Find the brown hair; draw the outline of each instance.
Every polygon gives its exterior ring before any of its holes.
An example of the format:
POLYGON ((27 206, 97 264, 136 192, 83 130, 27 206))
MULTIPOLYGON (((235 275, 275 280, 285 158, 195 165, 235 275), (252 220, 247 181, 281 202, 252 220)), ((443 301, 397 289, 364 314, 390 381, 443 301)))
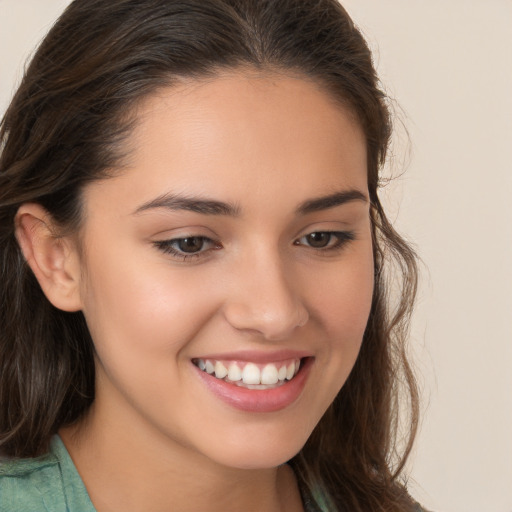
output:
POLYGON ((159 87, 171 85, 181 77, 199 78, 215 74, 218 70, 242 66, 298 73, 313 79, 354 111, 366 135, 375 265, 375 286, 371 312, 359 356, 348 380, 300 453, 291 462, 299 478, 323 510, 370 511, 411 510, 413 505, 399 477, 415 436, 418 413, 417 388, 405 354, 407 328, 416 290, 416 266, 414 253, 388 222, 378 197, 379 171, 385 160, 391 132, 391 122, 385 95, 381 93, 368 46, 344 9, 333 0, 75 0, 66 10, 39 47, 3 119, 0 130, 0 380, 0 448, 5 455, 32 457, 47 451, 50 438, 62 426, 77 421, 94 401, 93 343, 82 314, 61 312, 48 302, 24 260, 14 235, 14 217, 22 202, 39 202, 64 229, 77 230, 81 221, 81 191, 85 183, 106 177, 106 169, 118 167, 122 155, 123 141, 131 125, 127 112, 159 87), (398 394, 404 382, 409 412, 402 457, 396 450, 398 427, 398 394), (403 287, 394 307, 389 296, 389 270, 394 262, 403 287))

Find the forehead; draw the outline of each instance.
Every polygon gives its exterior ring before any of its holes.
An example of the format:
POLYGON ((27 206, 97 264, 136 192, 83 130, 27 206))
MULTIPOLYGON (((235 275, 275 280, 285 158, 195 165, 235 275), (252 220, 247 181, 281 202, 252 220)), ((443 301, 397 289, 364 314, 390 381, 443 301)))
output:
POLYGON ((363 191, 367 190, 366 161, 366 144, 361 127, 348 108, 343 107, 315 83, 307 79, 279 74, 265 74, 233 72, 219 75, 210 79, 182 81, 179 85, 161 89, 143 101, 136 110, 136 122, 127 142, 129 153, 126 171, 120 176, 118 186, 124 179, 127 196, 136 195, 138 200, 143 201, 167 192, 214 196, 227 201, 238 202, 237 196, 251 190, 254 194, 267 187, 273 191, 285 191, 299 203, 304 197, 328 193, 333 190, 357 188, 363 191))

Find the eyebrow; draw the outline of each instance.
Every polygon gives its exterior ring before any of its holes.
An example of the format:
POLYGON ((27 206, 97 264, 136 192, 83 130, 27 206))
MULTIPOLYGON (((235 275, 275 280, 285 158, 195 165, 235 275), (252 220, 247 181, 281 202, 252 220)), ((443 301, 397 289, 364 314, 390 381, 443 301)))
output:
MULTIPOLYGON (((160 196, 142 205, 135 210, 134 214, 138 214, 151 209, 164 208, 175 211, 189 211, 206 215, 216 215, 236 217, 240 215, 240 207, 235 204, 209 199, 205 199, 197 197, 190 197, 173 194, 173 193, 160 196)), ((362 192, 353 188, 352 190, 342 191, 316 198, 310 199, 300 204, 296 211, 297 214, 304 215, 336 207, 350 202, 357 201, 369 202, 367 196, 362 192)))
POLYGON ((301 204, 297 209, 297 213, 304 215, 332 208, 351 202, 358 201, 368 202, 368 197, 362 192, 355 189, 337 192, 332 194, 308 200, 301 204))
POLYGON ((238 216, 240 213, 240 208, 234 204, 208 199, 204 199, 197 197, 190 197, 173 194, 164 194, 140 206, 134 213, 137 214, 151 209, 160 208, 164 208, 177 211, 181 210, 194 212, 206 215, 238 216))

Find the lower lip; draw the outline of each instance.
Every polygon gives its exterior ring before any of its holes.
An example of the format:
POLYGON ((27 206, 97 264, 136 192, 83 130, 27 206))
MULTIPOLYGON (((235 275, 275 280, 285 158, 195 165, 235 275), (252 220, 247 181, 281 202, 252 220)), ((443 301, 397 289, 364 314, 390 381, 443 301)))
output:
POLYGON ((301 368, 294 378, 277 387, 264 390, 253 390, 225 382, 205 372, 194 366, 197 371, 199 376, 207 386, 209 390, 227 404, 237 409, 248 412, 273 412, 281 410, 289 406, 297 400, 303 390, 313 362, 313 358, 308 358, 301 361, 301 368))

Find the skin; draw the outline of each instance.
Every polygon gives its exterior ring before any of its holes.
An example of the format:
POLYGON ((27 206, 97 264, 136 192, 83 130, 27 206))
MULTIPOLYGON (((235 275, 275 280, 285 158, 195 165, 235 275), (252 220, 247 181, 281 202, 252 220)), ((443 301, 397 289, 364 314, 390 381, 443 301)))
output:
POLYGON ((349 375, 358 353, 370 309, 373 286, 373 263, 366 170, 366 148, 363 132, 351 114, 311 81, 295 77, 239 71, 158 91, 138 107, 138 122, 127 143, 129 164, 118 176, 88 185, 84 192, 85 221, 80 233, 81 249, 72 237, 57 240, 48 233, 51 222, 37 205, 24 205, 18 215, 18 239, 48 298, 61 309, 83 310, 96 347, 97 395, 89 414, 81 423, 60 432, 98 512, 121 510, 302 511, 296 480, 285 462, 299 451, 349 375), (306 351, 314 360, 303 390, 293 403, 279 411, 262 413, 241 411, 220 400, 205 386, 191 360, 209 354, 248 350, 265 353, 283 349, 306 351), (166 193, 212 199, 237 206, 237 215, 214 215, 159 207, 136 210, 166 193), (162 251, 155 242, 194 236, 213 239, 188 261, 162 251), (363 198, 304 214, 296 210, 305 202, 339 192, 356 190, 363 198), (350 232, 354 238, 335 248, 338 238, 329 234, 327 247, 312 248, 306 235, 321 232, 350 232))

